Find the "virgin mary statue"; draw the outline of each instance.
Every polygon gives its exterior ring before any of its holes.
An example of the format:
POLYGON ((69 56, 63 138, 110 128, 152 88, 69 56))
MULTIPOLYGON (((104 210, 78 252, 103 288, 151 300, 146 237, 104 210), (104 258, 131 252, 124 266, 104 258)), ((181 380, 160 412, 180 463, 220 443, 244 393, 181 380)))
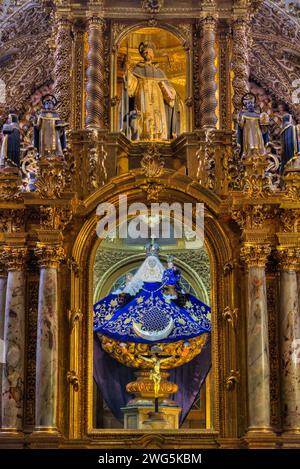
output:
POLYGON ((179 133, 179 117, 176 92, 173 86, 168 80, 163 70, 153 63, 155 46, 151 43, 141 43, 139 46, 139 52, 144 61, 137 63, 132 69, 128 64, 126 65, 127 71, 125 79, 125 101, 122 105, 126 112, 123 112, 123 131, 133 140, 168 140, 176 137, 179 133))

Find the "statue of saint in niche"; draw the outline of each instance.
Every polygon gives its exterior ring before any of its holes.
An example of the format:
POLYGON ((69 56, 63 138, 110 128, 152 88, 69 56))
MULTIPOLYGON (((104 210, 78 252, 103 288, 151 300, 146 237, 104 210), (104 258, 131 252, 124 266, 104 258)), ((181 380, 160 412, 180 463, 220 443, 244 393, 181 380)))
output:
POLYGON ((126 112, 123 121, 123 132, 132 140, 168 140, 176 137, 179 133, 179 117, 176 92, 173 86, 169 81, 164 71, 153 62, 154 57, 155 45, 149 42, 147 43, 142 42, 139 46, 139 52, 144 60, 131 67, 127 62, 126 66, 125 87, 126 112))

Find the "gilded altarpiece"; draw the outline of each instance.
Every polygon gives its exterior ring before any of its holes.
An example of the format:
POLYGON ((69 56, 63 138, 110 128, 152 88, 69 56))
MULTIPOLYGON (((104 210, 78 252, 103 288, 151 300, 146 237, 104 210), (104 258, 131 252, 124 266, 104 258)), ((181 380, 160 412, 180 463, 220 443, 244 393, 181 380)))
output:
MULTIPOLYGON (((26 282, 24 339, 26 346, 24 368, 20 370, 21 396, 17 406, 24 411, 17 424, 1 425, 0 446, 20 447, 107 448, 262 448, 299 447, 300 421, 293 409, 298 394, 294 371, 287 378, 282 367, 281 350, 291 351, 298 338, 293 329, 285 345, 282 332, 288 314, 281 299, 296 296, 286 279, 299 283, 300 247, 300 189, 299 166, 283 174, 278 171, 279 151, 267 156, 255 153, 242 161, 234 130, 244 95, 252 89, 249 78, 269 90, 274 101, 284 101, 294 118, 299 115, 299 105, 291 103, 291 80, 276 68, 276 86, 270 87, 268 79, 275 74, 273 61, 262 53, 265 22, 274 24, 275 11, 268 1, 214 1, 158 2, 161 6, 154 12, 145 1, 126 2, 93 0, 75 1, 40 1, 32 18, 38 25, 38 64, 29 50, 15 82, 11 81, 11 69, 4 67, 1 77, 11 83, 8 88, 9 104, 20 112, 24 145, 24 156, 36 170, 36 188, 32 192, 24 189, 24 173, 0 171, 1 263, 11 285, 16 285, 20 278, 26 282), (208 428, 146 431, 96 428, 93 374, 93 287, 95 259, 102 246, 96 234, 98 204, 107 202, 117 207, 119 195, 126 195, 129 203, 142 202, 149 207, 152 202, 204 203, 205 209, 205 244, 210 266, 210 298, 212 331, 211 412, 208 428), (166 139, 132 139, 126 130, 120 112, 127 62, 134 67, 140 59, 138 49, 140 41, 156 42, 157 60, 170 85, 169 89, 180 97, 182 130, 166 139), (59 112, 67 124, 67 143, 63 158, 32 158, 31 134, 28 89, 33 94, 44 85, 59 97, 59 112), (46 317, 45 298, 52 290, 51 303, 55 318, 46 353, 39 338, 38 321, 46 317), (45 415, 41 401, 40 371, 47 356, 55 363, 57 375, 46 377, 51 412, 45 415), (260 394, 259 404, 265 409, 260 416, 256 411, 252 392, 256 387, 260 394), (255 366, 253 355, 261 353, 267 360, 255 366), (26 74, 29 68, 36 77, 35 88, 26 74), (269 170, 270 159, 278 169, 269 170)), ((15 321, 9 314, 12 296, 7 289, 6 307, 1 313, 6 322, 2 339, 8 338, 15 321)), ((177 259, 197 273, 196 260, 183 253, 177 259)), ((275 34, 267 37, 270 49, 278 53, 275 34)), ((18 13, 26 18, 32 7, 24 4, 18 13)), ((15 12, 9 11, 14 30, 18 30, 15 12)), ((7 402, 4 396, 1 415, 7 411, 7 402)), ((1 385, 9 383, 4 369, 1 385)), ((6 117, 9 108, 5 104, 1 109, 6 117)), ((116 254, 115 261, 122 263, 124 259, 116 254)), ((279 64, 284 64, 284 46, 279 64)), ((4 29, 12 25, 5 18, 4 29)), ((19 64, 18 54, 14 66, 19 64)))

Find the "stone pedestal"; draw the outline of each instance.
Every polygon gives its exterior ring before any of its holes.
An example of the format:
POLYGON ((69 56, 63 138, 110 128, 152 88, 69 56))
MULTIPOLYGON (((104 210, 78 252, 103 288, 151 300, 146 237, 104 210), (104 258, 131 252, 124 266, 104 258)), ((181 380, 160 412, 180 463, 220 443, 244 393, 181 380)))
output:
MULTIPOLYGON (((146 421, 149 420, 149 414, 154 412, 154 406, 129 406, 121 409, 124 414, 124 429, 129 429, 148 430, 152 428, 146 421)), ((177 407, 171 407, 159 406, 159 412, 162 413, 165 421, 165 426, 164 424, 156 426, 151 429, 160 429, 164 429, 173 430, 179 428, 179 416, 181 412, 181 408, 176 406, 177 407)))

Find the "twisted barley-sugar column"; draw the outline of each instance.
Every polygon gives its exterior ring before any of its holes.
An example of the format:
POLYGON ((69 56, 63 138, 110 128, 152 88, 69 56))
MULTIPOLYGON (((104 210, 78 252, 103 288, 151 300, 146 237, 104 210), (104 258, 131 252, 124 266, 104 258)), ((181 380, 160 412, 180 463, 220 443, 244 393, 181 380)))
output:
POLYGON ((54 89, 54 94, 58 101, 58 110, 63 121, 68 122, 71 114, 71 80, 72 58, 72 51, 71 22, 65 18, 58 18, 56 22, 57 26, 54 74, 55 78, 54 89))
POLYGON ((8 273, 7 282, 5 308, 4 333, 5 351, 5 366, 3 367, 2 382, 2 418, 1 425, 2 431, 15 432, 21 432, 23 428, 24 390, 24 368, 25 346, 25 262, 28 250, 24 247, 5 247, 4 252, 8 273))
POLYGON ((40 270, 40 275, 38 305, 37 349, 36 354, 36 407, 35 418, 36 422, 35 431, 57 431, 57 408, 58 386, 58 268, 60 263, 64 258, 64 251, 62 247, 58 245, 53 246, 39 243, 34 252, 38 259, 40 270))
POLYGON ((248 380, 248 409, 249 425, 248 430, 253 432, 270 430, 270 376, 269 353, 268 324, 266 281, 265 265, 271 250, 270 246, 266 244, 262 245, 256 244, 245 244, 241 250, 241 259, 245 262, 248 272, 248 294, 247 317, 247 358, 248 380))
POLYGON ((87 85, 87 104, 86 102, 87 112, 86 123, 87 127, 104 128, 104 43, 103 39, 104 23, 104 18, 94 16, 89 19, 88 36, 89 49, 88 56, 87 85))
POLYGON ((216 77, 216 69, 215 65, 216 53, 215 47, 216 35, 216 29, 217 19, 211 16, 207 16, 201 20, 202 33, 201 48, 202 53, 201 56, 200 70, 201 96, 201 122, 202 128, 212 128, 216 127, 217 121, 216 110, 217 106, 216 93, 217 88, 216 77))
POLYGON ((300 248, 292 247, 279 247, 278 250, 280 262, 280 316, 279 320, 280 324, 281 370, 281 392, 282 414, 282 423, 284 432, 290 433, 294 432, 298 434, 300 431, 300 369, 299 352, 300 330, 299 291, 300 289, 299 278, 297 278, 297 271, 300 265, 300 248))
POLYGON ((233 82, 233 98, 234 118, 235 120, 241 108, 242 104, 241 105, 242 98, 249 90, 249 49, 251 29, 247 20, 243 19, 236 19, 233 24, 233 39, 232 60, 233 82))

